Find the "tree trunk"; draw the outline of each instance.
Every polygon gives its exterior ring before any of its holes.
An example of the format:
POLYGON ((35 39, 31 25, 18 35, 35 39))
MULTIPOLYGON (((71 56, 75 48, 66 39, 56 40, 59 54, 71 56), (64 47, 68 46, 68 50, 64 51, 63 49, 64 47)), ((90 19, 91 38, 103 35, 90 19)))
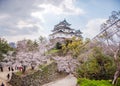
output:
POLYGON ((118 68, 117 66, 117 69, 114 75, 114 80, 113 78, 112 84, 115 84, 120 74, 120 64, 118 68))
POLYGON ((114 54, 114 59, 117 67, 116 71, 114 75, 114 80, 113 78, 112 84, 115 84, 120 74, 120 64, 119 60, 117 56, 119 50, 117 50, 114 54))

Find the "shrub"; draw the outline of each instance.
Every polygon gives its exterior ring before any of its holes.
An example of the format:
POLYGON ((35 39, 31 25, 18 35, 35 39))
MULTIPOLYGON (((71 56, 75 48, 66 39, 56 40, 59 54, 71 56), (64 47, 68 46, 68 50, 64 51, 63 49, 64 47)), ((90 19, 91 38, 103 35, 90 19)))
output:
POLYGON ((78 68, 77 71, 79 79, 80 78, 82 77, 91 79, 95 79, 98 80, 96 79, 100 80, 103 79, 105 80, 112 79, 116 68, 115 67, 115 63, 112 61, 114 61, 113 58, 103 53, 101 49, 97 48, 96 48, 92 50, 90 54, 87 55, 88 57, 87 61, 86 61, 82 63, 81 64, 78 68))
POLYGON ((109 82, 111 81, 105 80, 91 80, 84 78, 79 78, 77 82, 79 86, 114 86, 109 82))
POLYGON ((1 38, 0 39, 0 61, 3 61, 4 57, 5 59, 4 54, 7 54, 9 50, 10 51, 14 51, 14 48, 13 48, 9 45, 5 39, 1 38))
POLYGON ((55 46, 56 49, 61 49, 62 47, 62 46, 60 42, 57 42, 55 46))
POLYGON ((115 86, 120 86, 120 79, 119 77, 115 86))
POLYGON ((53 49, 49 50, 46 52, 45 51, 45 55, 58 53, 60 51, 57 49, 53 49))

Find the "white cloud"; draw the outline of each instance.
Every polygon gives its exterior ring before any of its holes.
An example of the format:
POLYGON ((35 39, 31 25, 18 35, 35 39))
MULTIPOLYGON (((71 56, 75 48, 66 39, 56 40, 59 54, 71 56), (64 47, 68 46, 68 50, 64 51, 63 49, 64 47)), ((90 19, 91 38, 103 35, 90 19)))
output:
POLYGON ((63 8, 63 12, 69 15, 69 14, 72 15, 80 15, 85 13, 86 12, 82 9, 81 8, 75 7, 74 2, 77 0, 64 0, 62 4, 61 5, 62 10, 63 8))
POLYGON ((5 14, 1 14, 0 17, 0 19, 4 19, 10 17, 9 15, 5 14))
POLYGON ((4 38, 9 42, 17 42, 18 40, 29 39, 33 39, 31 40, 35 39, 35 36, 31 35, 18 35, 16 36, 3 36, 3 38, 4 38), (11 39, 12 39, 12 40, 11 41, 11 39))
POLYGON ((16 34, 17 32, 17 30, 11 29, 5 29, 5 31, 11 33, 12 34, 16 34))
POLYGON ((62 0, 60 4, 61 5, 55 5, 51 3, 46 3, 48 4, 44 3, 39 5, 39 7, 44 9, 43 12, 39 12, 42 13, 50 13, 58 15, 77 15, 84 14, 85 13, 83 9, 76 7, 75 8, 74 1, 75 0, 62 0))
POLYGON ((40 19, 42 23, 45 23, 45 15, 44 17, 45 14, 60 15, 81 15, 85 13, 86 12, 82 9, 77 7, 75 7, 74 2, 76 0, 54 0, 56 1, 52 0, 54 1, 50 0, 52 1, 48 1, 38 5, 38 7, 42 9, 43 10, 38 10, 31 13, 31 16, 36 18, 40 19))
POLYGON ((106 19, 99 18, 97 19, 93 19, 89 21, 88 22, 85 27, 85 29, 81 32, 83 32, 83 36, 86 38, 92 38, 96 36, 100 31, 100 25, 104 22, 105 22, 106 19))
POLYGON ((45 30, 49 30, 44 27, 44 26, 46 22, 45 19, 45 14, 56 15, 80 15, 85 13, 84 10, 75 6, 74 3, 75 0, 14 0, 8 1, 10 0, 5 1, 3 0, 1 4, 0 2, 0 36, 3 36, 7 38, 7 40, 14 40, 12 41, 23 39, 25 37, 34 38, 30 36, 34 36, 38 37, 40 35, 47 36, 49 33, 50 32, 45 30))
POLYGON ((32 34, 21 35, 11 36, 2 36, 2 38, 4 38, 9 42, 16 42, 20 40, 27 39, 31 39, 32 40, 39 39, 37 38, 41 35, 45 37, 47 37, 47 33, 43 32, 45 31, 39 30, 38 33, 32 34))
POLYGON ((16 26, 20 29, 22 29, 26 27, 34 27, 34 25, 30 23, 20 20, 17 24, 16 26))
POLYGON ((43 16, 43 12, 39 11, 35 12, 32 12, 31 15, 33 17, 40 19, 42 23, 45 23, 45 20, 43 16))

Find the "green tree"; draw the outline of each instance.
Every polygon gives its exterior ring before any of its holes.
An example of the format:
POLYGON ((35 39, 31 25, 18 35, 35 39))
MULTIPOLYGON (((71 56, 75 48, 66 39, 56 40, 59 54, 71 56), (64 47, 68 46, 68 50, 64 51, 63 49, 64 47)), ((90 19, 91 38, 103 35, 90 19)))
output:
MULTIPOLYGON (((87 56, 88 56, 88 59, 80 65, 79 70, 78 68, 78 73, 79 77, 84 77, 92 79, 111 79, 114 77, 110 77, 114 74, 115 70, 115 64, 112 57, 108 56, 109 55, 104 54, 102 48, 96 47, 92 49, 87 56)), ((85 53, 86 55, 86 52, 85 53)))
POLYGON ((3 54, 7 54, 8 51, 12 51, 15 50, 11 47, 9 45, 5 39, 0 38, 0 60, 1 62, 4 58, 3 54))
POLYGON ((64 54, 70 53, 68 54, 70 54, 74 57, 77 57, 79 55, 81 48, 81 47, 83 44, 83 43, 82 39, 77 39, 74 37, 70 40, 66 40, 66 43, 62 45, 62 49, 64 54))
POLYGON ((38 50, 38 46, 39 46, 36 40, 32 41, 33 40, 27 40, 27 47, 28 51, 34 51, 38 50))
POLYGON ((46 42, 46 38, 42 36, 40 36, 39 39, 39 43, 41 43, 46 42))
POLYGON ((62 48, 62 44, 59 42, 57 42, 55 46, 56 49, 61 49, 62 48))
POLYGON ((36 40, 34 40, 33 44, 34 50, 38 50, 38 46, 39 46, 36 40))

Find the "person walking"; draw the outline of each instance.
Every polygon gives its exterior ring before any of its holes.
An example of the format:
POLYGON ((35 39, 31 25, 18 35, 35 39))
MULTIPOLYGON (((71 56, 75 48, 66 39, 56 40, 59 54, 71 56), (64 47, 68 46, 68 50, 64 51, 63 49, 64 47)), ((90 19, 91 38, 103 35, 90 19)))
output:
POLYGON ((9 72, 10 71, 10 67, 8 67, 9 72))
POLYGON ((13 66, 11 70, 14 71, 13 66))
POLYGON ((10 77, 10 74, 7 75, 8 81, 10 77))
POLYGON ((1 86, 5 86, 3 82, 1 85, 1 86))
POLYGON ((1 63, 0 64, 0 71, 3 72, 3 67, 1 63))

